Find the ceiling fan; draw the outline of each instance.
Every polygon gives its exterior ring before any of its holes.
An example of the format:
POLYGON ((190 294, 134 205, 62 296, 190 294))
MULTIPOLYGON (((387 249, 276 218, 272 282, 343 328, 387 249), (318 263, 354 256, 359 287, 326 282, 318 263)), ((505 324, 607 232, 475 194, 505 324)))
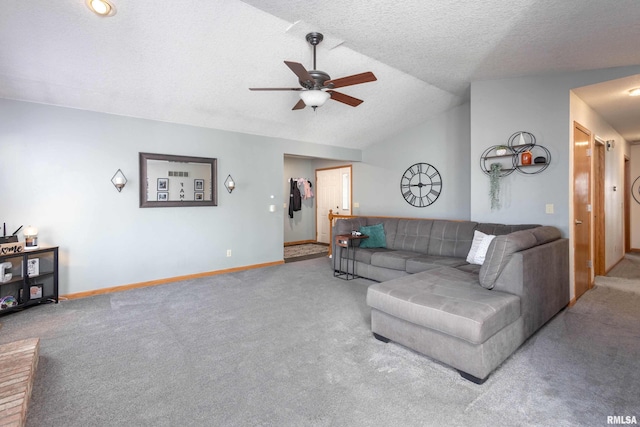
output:
POLYGON ((329 98, 353 107, 360 105, 364 101, 333 90, 334 89, 378 80, 372 72, 366 72, 336 79, 331 79, 328 73, 316 69, 316 46, 324 39, 321 33, 313 32, 306 35, 306 39, 313 47, 313 70, 307 71, 303 65, 297 62, 283 61, 297 76, 301 87, 291 88, 248 88, 253 91, 300 91, 300 99, 293 108, 292 110, 304 109, 306 106, 310 106, 315 110, 318 106, 322 106, 329 98))

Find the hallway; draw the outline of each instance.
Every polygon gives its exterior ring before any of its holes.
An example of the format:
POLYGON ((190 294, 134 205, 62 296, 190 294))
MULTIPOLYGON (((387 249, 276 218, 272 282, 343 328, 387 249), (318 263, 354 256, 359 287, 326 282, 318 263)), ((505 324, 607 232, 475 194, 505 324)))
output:
POLYGON ((627 253, 623 259, 605 276, 595 276, 595 285, 612 288, 629 292, 640 293, 640 253, 627 253))

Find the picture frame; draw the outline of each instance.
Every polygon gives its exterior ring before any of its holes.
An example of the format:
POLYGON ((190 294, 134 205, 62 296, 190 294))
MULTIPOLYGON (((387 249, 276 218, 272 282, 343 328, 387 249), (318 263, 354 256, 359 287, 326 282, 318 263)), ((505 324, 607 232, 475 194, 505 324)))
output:
POLYGON ((160 191, 168 191, 168 182, 169 182, 168 178, 158 178, 157 181, 157 190, 160 191))
POLYGON ((218 193, 217 188, 217 158, 211 158, 139 152, 139 199, 141 208, 161 207, 206 206, 217 206, 218 193), (190 189, 193 189, 194 196, 190 196, 190 189), (195 193, 202 193, 197 197, 195 193))
POLYGON ((43 285, 41 284, 33 284, 35 285, 31 285, 29 289, 30 293, 29 299, 32 300, 37 299, 41 299, 43 296, 43 285))

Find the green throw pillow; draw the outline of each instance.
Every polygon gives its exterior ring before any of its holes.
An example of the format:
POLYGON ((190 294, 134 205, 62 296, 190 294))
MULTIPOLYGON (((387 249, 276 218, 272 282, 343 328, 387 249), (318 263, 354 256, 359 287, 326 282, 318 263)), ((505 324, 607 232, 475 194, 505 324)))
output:
POLYGON ((361 240, 359 248, 386 248, 386 240, 383 223, 370 226, 364 226, 360 227, 359 231, 363 234, 369 236, 369 238, 361 240))

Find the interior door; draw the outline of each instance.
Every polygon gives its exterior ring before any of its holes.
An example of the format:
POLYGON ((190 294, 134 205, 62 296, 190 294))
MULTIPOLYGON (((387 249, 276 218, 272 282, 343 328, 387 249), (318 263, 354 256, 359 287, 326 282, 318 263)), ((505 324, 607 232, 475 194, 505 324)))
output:
POLYGON ((574 139, 573 143, 574 153, 574 174, 573 179, 574 201, 574 266, 575 288, 575 299, 577 299, 590 288, 592 263, 590 258, 591 250, 591 206, 590 202, 591 162, 591 133, 585 128, 574 122, 574 139))
POLYGON ((316 170, 316 198, 317 202, 316 219, 316 241, 323 243, 329 243, 330 224, 328 218, 329 210, 333 210, 334 214, 351 215, 351 166, 335 168, 321 169, 316 170))

